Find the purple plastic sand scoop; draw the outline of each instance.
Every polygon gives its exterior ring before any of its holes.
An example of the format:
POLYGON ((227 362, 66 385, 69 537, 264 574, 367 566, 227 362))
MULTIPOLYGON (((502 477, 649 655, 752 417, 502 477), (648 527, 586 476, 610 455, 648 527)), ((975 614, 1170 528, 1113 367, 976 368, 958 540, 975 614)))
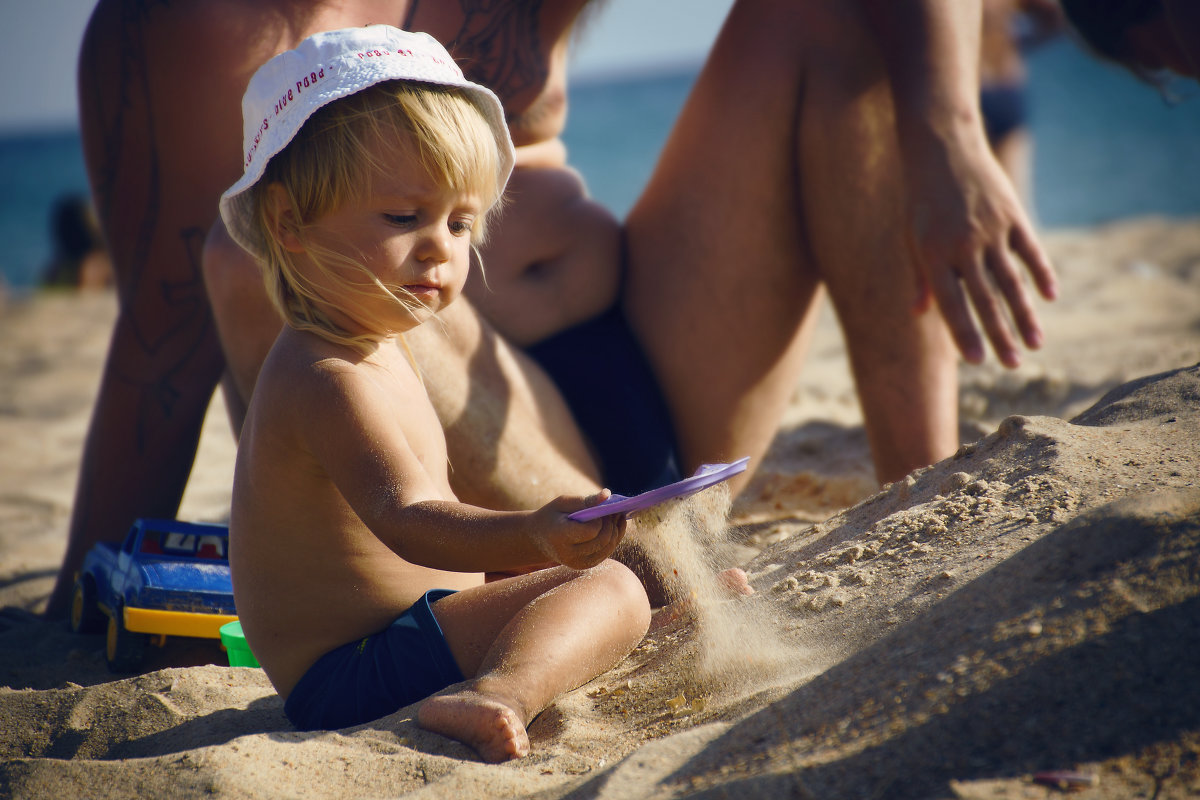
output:
POLYGON ((685 497, 722 482, 746 470, 749 460, 748 456, 727 464, 723 463, 701 465, 691 477, 630 497, 614 494, 603 503, 569 514, 568 519, 583 522, 615 514, 623 514, 627 517, 633 513, 675 498, 685 497))

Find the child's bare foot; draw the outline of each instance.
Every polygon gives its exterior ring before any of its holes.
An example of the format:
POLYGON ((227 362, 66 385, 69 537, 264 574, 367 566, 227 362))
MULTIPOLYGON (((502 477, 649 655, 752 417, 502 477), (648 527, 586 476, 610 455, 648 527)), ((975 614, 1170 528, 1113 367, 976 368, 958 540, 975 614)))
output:
POLYGON ((433 696, 418 708, 418 722, 423 728, 460 741, 474 749, 487 762, 500 762, 523 757, 529 753, 529 739, 524 725, 517 711, 499 697, 464 688, 452 693, 433 696))

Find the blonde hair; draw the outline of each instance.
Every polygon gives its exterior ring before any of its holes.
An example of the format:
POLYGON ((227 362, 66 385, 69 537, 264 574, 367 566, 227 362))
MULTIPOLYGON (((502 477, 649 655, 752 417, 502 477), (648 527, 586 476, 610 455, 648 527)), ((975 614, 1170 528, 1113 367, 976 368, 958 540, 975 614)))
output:
MULTIPOLYGON (((269 298, 292 328, 312 331, 330 341, 366 352, 372 345, 371 336, 351 334, 331 320, 319 307, 320 296, 313 284, 295 271, 291 255, 275 235, 277 211, 267 199, 272 184, 282 186, 301 243, 324 279, 338 281, 351 296, 378 297, 384 293, 406 308, 413 302, 397 295, 350 255, 316 247, 304 241, 305 227, 326 214, 338 210, 386 167, 373 155, 372 147, 382 142, 418 162, 438 185, 478 196, 485 211, 470 233, 473 252, 485 239, 488 219, 499 207, 505 178, 496 139, 484 115, 466 93, 452 87, 395 80, 383 82, 321 107, 302 127, 288 145, 271 159, 259 181, 247 191, 253 208, 252 219, 265 246, 259 257, 269 298), (359 282, 340 277, 335 265, 364 279, 359 282)), ((364 308, 343 310, 356 315, 372 316, 364 308)))

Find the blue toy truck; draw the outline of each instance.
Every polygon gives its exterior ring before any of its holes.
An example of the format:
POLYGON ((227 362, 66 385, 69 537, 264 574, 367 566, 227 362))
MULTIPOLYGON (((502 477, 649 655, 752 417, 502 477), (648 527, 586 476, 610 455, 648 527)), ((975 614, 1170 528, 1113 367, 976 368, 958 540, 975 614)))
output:
POLYGON ((219 627, 236 619, 228 555, 228 528, 222 525, 161 519, 137 519, 121 544, 100 541, 86 556, 76 581, 70 612, 70 628, 77 633, 99 632, 107 624, 106 659, 113 672, 128 672, 138 669, 148 643, 164 644, 168 635, 220 639, 219 627))

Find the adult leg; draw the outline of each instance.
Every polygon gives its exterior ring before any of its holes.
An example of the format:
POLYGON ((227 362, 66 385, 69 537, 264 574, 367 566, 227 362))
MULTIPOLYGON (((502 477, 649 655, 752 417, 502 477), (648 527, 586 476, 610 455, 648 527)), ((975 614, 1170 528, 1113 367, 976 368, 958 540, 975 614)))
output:
MULTIPOLYGON (((534 509, 561 494, 592 494, 602 485, 598 466, 556 386, 530 358, 500 337, 464 298, 433 319, 405 335, 446 434, 451 483, 459 499, 491 509, 534 509)), ((669 601, 663 582, 639 548, 635 525, 612 557, 634 570, 657 608, 669 601)))
POLYGON ((827 286, 845 333, 880 480, 891 480, 952 450, 956 439, 955 362, 940 321, 910 313, 915 290, 904 235, 898 162, 887 81, 857 4, 833 0, 790 3, 773 0, 743 0, 735 4, 667 144, 652 179, 627 220, 630 265, 624 305, 668 396, 686 470, 702 462, 748 456, 756 460, 765 452, 793 390, 813 326, 820 284, 827 286))
POLYGON ((220 191, 238 175, 238 138, 212 135, 224 124, 240 130, 239 77, 216 57, 207 58, 201 79, 187 53, 220 53, 237 35, 221 26, 221 15, 194 4, 156 4, 100 0, 86 29, 79 69, 84 150, 96 204, 114 266, 120 308, 85 445, 64 560, 45 613, 52 617, 64 613, 77 567, 94 541, 120 539, 135 516, 174 516, 192 464, 204 415, 222 368, 222 357, 209 315, 200 272, 200 250, 220 191))
POLYGON ((883 77, 882 61, 854 3, 829 3, 824 16, 837 35, 815 44, 811 63, 821 68, 810 70, 805 109, 813 111, 809 123, 800 125, 800 181, 811 245, 843 330, 879 481, 890 482, 949 455, 958 447, 957 394, 958 354, 941 315, 934 309, 916 315, 916 270, 908 249, 907 214, 890 87, 883 77))
POLYGON ((525 726, 557 697, 611 668, 639 642, 649 625, 649 606, 639 581, 628 569, 611 560, 583 572, 561 567, 489 584, 444 598, 432 607, 457 662, 469 679, 426 701, 417 712, 420 725, 469 744, 487 761, 503 761, 529 752, 525 726))
POLYGON ((267 296, 261 271, 251 256, 232 239, 222 221, 218 219, 212 227, 206 240, 202 260, 205 285, 216 330, 227 364, 221 387, 235 437, 239 437, 250 398, 260 369, 282 326, 282 320, 267 296))

